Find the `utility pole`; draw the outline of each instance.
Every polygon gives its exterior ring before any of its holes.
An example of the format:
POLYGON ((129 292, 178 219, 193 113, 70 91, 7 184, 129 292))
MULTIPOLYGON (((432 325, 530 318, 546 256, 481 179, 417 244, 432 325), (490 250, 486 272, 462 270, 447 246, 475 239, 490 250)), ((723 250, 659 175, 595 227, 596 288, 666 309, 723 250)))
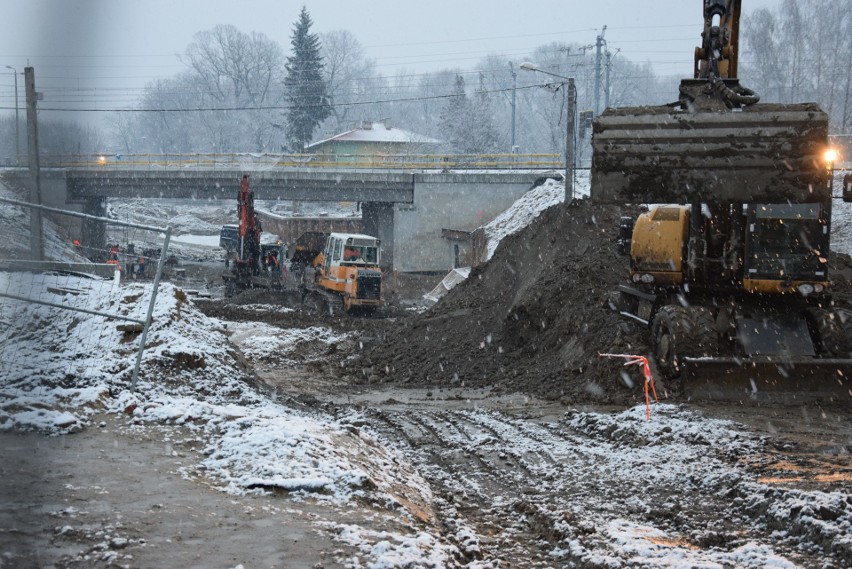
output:
MULTIPOLYGON (((24 67, 27 114, 28 149, 30 188, 30 204, 41 205, 40 171, 38 141, 37 116, 37 100, 40 94, 35 91, 34 67, 24 67)), ((30 246, 31 260, 40 261, 44 259, 44 251, 41 210, 37 208, 31 208, 30 215, 31 220, 30 227, 30 246)))
POLYGON ((565 181, 565 203, 567 207, 574 198, 575 143, 577 96, 574 77, 565 76, 541 69, 535 63, 525 62, 520 65, 520 69, 541 73, 562 79, 561 86, 564 92, 565 105, 567 113, 566 124, 565 181))
POLYGON ((16 146, 16 165, 20 165, 20 147, 19 124, 19 113, 18 94, 17 69, 9 65, 4 66, 13 71, 15 96, 15 124, 16 146))
POLYGON ((511 62, 509 62, 509 66, 512 77, 512 92, 511 109, 512 113, 511 118, 512 122, 511 125, 511 147, 510 152, 514 155, 516 148, 516 84, 517 74, 511 62))
POLYGON ((610 81, 611 59, 612 53, 608 49, 605 53, 606 61, 605 72, 606 70, 605 81, 604 106, 604 110, 605 109, 609 108, 610 88, 610 81))
POLYGON ((603 25, 601 34, 597 36, 596 41, 595 79, 595 103, 594 107, 596 116, 600 115, 600 98, 601 76, 601 68, 602 48, 605 43, 604 37, 607 25, 603 25))
POLYGON ((575 145, 577 96, 574 78, 569 77, 565 86, 567 105, 567 117, 566 121, 567 125, 566 154, 565 201, 569 205, 574 198, 575 145), (570 187, 570 200, 569 197, 569 185, 570 187))

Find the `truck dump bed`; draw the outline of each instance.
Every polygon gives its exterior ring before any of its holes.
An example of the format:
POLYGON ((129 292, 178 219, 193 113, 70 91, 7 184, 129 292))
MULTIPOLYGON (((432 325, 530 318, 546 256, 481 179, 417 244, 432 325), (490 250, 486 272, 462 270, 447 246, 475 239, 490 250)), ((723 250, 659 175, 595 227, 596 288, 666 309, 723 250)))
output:
POLYGON ((828 142, 828 116, 815 103, 785 105, 775 104, 758 104, 739 110, 688 112, 666 106, 608 109, 594 121, 591 197, 596 203, 679 203, 708 202, 797 203, 823 200, 830 195, 830 175, 823 158, 828 142))
POLYGON ((305 232, 295 241, 290 259, 291 263, 309 265, 325 247, 329 234, 324 232, 305 232))

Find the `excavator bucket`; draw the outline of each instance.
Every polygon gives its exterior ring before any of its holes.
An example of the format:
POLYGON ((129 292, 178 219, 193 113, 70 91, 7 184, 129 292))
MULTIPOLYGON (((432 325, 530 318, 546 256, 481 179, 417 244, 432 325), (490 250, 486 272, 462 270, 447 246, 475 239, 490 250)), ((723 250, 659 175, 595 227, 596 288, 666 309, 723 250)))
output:
POLYGON ((724 401, 802 403, 814 401, 852 404, 852 359, 831 359, 803 358, 795 360, 780 360, 776 358, 765 357, 744 359, 728 358, 685 358, 682 378, 685 394, 691 399, 724 401))
POLYGON ((738 110, 700 111, 680 111, 668 106, 609 109, 594 120, 592 146, 591 199, 598 203, 693 203, 697 202, 792 203, 819 201, 830 195, 830 174, 823 157, 828 144, 828 116, 815 104, 756 104, 738 110))

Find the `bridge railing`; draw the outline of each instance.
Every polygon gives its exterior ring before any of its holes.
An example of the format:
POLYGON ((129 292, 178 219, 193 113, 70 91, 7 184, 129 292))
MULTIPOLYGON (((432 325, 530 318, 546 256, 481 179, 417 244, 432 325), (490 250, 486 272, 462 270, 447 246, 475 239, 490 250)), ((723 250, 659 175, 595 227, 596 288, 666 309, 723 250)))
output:
POLYGON ((195 153, 191 154, 102 154, 80 155, 47 155, 41 157, 41 164, 46 167, 57 167, 81 169, 193 169, 262 169, 297 168, 393 169, 409 170, 430 169, 448 170, 459 169, 504 169, 515 170, 560 168, 565 166, 563 160, 558 154, 376 154, 372 155, 356 154, 300 154, 244 153, 221 154, 211 153, 195 153))

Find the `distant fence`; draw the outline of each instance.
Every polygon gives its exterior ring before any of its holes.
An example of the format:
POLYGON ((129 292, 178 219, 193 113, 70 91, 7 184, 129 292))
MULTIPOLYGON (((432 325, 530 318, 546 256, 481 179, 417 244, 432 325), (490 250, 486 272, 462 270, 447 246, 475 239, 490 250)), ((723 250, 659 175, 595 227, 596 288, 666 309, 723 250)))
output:
POLYGON ((94 169, 98 168, 131 169, 172 169, 195 168, 201 169, 280 168, 297 168, 394 169, 412 170, 425 169, 524 170, 564 168, 564 158, 556 154, 336 154, 304 154, 244 153, 222 154, 209 153, 189 154, 105 154, 86 155, 47 155, 40 158, 42 166, 51 167, 94 169))
POLYGON ((88 375, 102 368, 101 346, 114 320, 125 322, 118 330, 139 336, 139 346, 131 377, 131 387, 135 387, 150 326, 169 245, 171 229, 124 222, 0 197, 3 208, 3 224, 0 228, 0 374, 8 385, 34 374, 54 374, 58 379, 88 375), (70 237, 74 230, 72 220, 137 229, 151 234, 149 241, 157 246, 130 254, 114 245, 102 251, 90 248, 70 237), (149 281, 153 273, 153 284, 145 314, 128 315, 118 288, 120 276, 149 281), (52 344, 51 335, 74 335, 74 361, 68 369, 50 369, 52 344), (28 236, 29 216, 43 215, 43 260, 30 260, 28 236), (69 318, 62 313, 77 313, 69 318), (111 281, 103 276, 115 277, 111 281))

